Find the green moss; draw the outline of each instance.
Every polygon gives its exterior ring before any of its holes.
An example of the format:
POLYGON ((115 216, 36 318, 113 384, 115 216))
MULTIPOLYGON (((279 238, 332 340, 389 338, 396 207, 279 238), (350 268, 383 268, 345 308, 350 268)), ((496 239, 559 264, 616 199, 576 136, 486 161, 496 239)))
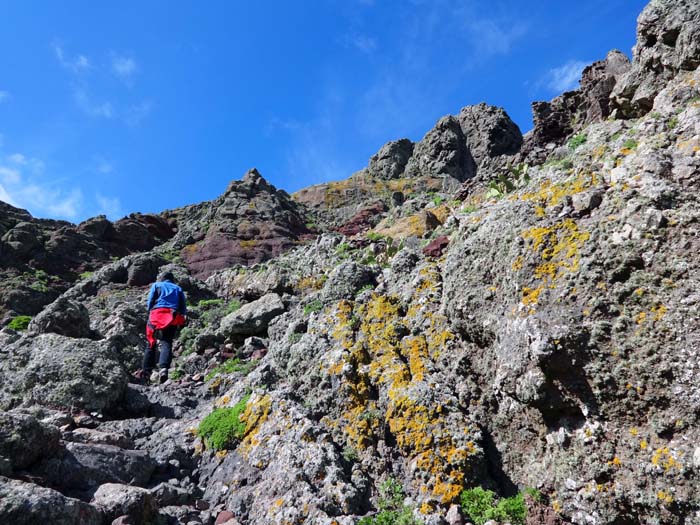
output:
POLYGON ((500 522, 509 522, 513 525, 523 525, 525 521, 526 511, 523 495, 519 494, 515 496, 501 499, 494 505, 495 495, 493 491, 487 490, 480 487, 476 487, 462 492, 460 498, 462 510, 475 525, 482 525, 491 519, 500 522))
POLYGON ((393 478, 389 478, 380 485, 379 490, 380 494, 377 505, 379 512, 373 516, 364 517, 358 521, 358 525, 422 525, 422 521, 414 517, 412 507, 403 505, 405 494, 403 488, 399 482, 393 478))
POLYGON ((219 408, 213 410, 209 415, 204 418, 200 424, 197 432, 199 436, 203 438, 207 446, 217 450, 224 450, 232 448, 244 437, 245 431, 245 424, 241 421, 240 417, 245 411, 250 395, 246 395, 237 403, 233 407, 219 408))
POLYGON ((580 146, 587 142, 587 137, 584 133, 579 133, 571 138, 568 143, 568 147, 573 150, 575 150, 580 146))
POLYGON ((95 273, 91 271, 87 271, 79 274, 79 278, 85 280, 83 279, 88 279, 95 273))
POLYGON ((623 148, 630 149, 628 150, 633 150, 637 148, 638 144, 638 142, 634 139, 631 138, 626 140, 623 144, 623 148))
POLYGON ((9 328, 16 331, 22 331, 26 330, 31 320, 31 316, 22 315, 12 318, 8 325, 9 328))
POLYGON ((231 358, 215 368, 205 376, 205 380, 208 381, 218 374, 229 374, 238 372, 246 375, 252 371, 257 365, 257 361, 253 360, 245 362, 237 358, 231 358))
POLYGON ((204 300, 200 300, 197 305, 197 308, 204 310, 207 310, 211 308, 216 307, 223 305, 223 299, 206 299, 204 300))
POLYGON ((317 299, 310 302, 304 306, 304 310, 303 310, 305 315, 309 315, 314 312, 318 312, 322 310, 323 306, 323 305, 321 301, 317 299))

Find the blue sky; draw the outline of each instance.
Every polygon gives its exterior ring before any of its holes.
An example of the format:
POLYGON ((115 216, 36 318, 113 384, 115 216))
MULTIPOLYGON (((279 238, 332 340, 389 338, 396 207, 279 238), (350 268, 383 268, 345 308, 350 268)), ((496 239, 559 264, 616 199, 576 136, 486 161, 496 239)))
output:
POLYGON ((25 2, 2 0, 0 25, 0 133, 0 198, 42 217, 62 218, 76 222, 103 212, 114 219, 135 211, 156 212, 214 198, 250 167, 257 167, 270 182, 290 192, 312 184, 344 178, 365 166, 369 157, 387 141, 405 137, 418 141, 439 117, 480 101, 504 107, 525 133, 531 126, 530 102, 549 99, 576 84, 581 68, 616 47, 629 54, 634 43, 636 17, 647 2, 632 0, 590 0, 581 2, 497 0, 413 0, 205 1, 94 2, 69 0, 25 2))

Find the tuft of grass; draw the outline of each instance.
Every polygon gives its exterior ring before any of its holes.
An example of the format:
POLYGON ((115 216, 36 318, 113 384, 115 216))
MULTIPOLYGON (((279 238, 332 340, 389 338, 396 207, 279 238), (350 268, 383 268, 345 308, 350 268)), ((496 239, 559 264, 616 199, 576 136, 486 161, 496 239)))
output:
POLYGON ((203 438, 207 446, 218 451, 223 450, 227 450, 235 446, 245 435, 245 424, 240 420, 240 416, 244 413, 250 394, 248 394, 232 407, 220 408, 215 409, 201 421, 197 431, 198 435, 203 438))
POLYGON ((358 525, 423 525, 422 521, 414 517, 412 507, 403 504, 405 493, 403 488, 399 482, 393 478, 389 478, 379 486, 380 495, 377 505, 379 512, 373 516, 364 517, 358 521, 358 525))
POLYGON ((667 126, 669 130, 673 130, 678 124, 679 119, 677 115, 673 115, 669 120, 667 124, 667 126))
POLYGON ((623 144, 623 148, 631 150, 637 149, 638 143, 635 139, 631 138, 626 140, 623 144))
POLYGON ((91 271, 86 271, 79 274, 79 278, 83 280, 88 279, 95 273, 91 271))
POLYGON ((580 146, 587 142, 587 137, 584 133, 579 133, 571 138, 568 143, 568 147, 572 150, 575 150, 580 146))
POLYGON ((526 516, 526 509, 524 499, 522 493, 508 498, 502 498, 495 504, 495 492, 479 487, 464 490, 460 495, 460 499, 462 510, 475 525, 484 525, 487 521, 492 520, 500 522, 509 522, 513 525, 524 525, 526 516))
POLYGON ((12 318, 8 325, 9 328, 16 331, 22 331, 26 330, 31 320, 31 316, 22 315, 12 318))
POLYGON ((257 361, 255 360, 244 362, 237 358, 232 358, 224 362, 209 372, 205 377, 205 381, 208 381, 219 374, 229 374, 238 372, 246 375, 252 371, 257 365, 257 361))
POLYGON ((318 312, 322 310, 323 306, 322 302, 317 299, 310 302, 304 306, 304 315, 310 315, 311 313, 318 312))

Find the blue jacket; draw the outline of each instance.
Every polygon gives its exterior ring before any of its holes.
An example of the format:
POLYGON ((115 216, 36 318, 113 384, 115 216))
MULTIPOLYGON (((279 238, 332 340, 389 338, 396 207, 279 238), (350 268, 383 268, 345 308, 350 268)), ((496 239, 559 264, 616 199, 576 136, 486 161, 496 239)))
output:
POLYGON ((175 310, 182 315, 187 315, 186 300, 185 295, 180 286, 168 281, 160 281, 154 283, 151 287, 148 297, 147 304, 148 311, 157 308, 170 308, 175 310))

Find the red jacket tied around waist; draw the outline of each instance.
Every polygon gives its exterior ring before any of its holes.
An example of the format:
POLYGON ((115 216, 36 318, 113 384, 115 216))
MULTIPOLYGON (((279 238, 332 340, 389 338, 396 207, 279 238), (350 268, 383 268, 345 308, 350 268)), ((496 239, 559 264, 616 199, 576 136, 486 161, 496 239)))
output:
POLYGON ((163 330, 170 326, 184 326, 186 321, 185 316, 170 308, 155 308, 150 311, 148 321, 146 327, 146 337, 150 348, 154 347, 156 343, 155 330, 163 330))

